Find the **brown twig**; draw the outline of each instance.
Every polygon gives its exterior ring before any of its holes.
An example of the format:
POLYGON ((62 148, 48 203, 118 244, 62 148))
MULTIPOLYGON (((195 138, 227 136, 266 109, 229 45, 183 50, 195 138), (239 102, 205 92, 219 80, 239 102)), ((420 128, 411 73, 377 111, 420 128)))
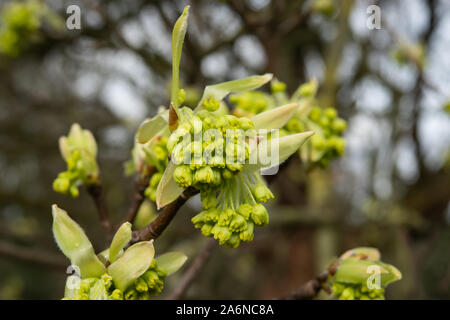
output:
POLYGON ((208 239, 207 243, 184 274, 178 285, 173 292, 169 295, 168 299, 175 300, 183 298, 188 289, 196 277, 202 270, 204 266, 208 261, 217 246, 217 241, 214 239, 208 239))
POLYGON ((141 177, 136 181, 134 198, 133 199, 124 222, 128 222, 132 223, 134 220, 142 204, 145 199, 145 191, 153 174, 156 172, 156 167, 150 166, 148 171, 145 175, 141 177))
POLYGON ((96 206, 100 221, 100 225, 104 230, 107 236, 107 237, 111 237, 113 233, 113 226, 109 218, 108 212, 106 206, 102 193, 102 187, 100 183, 95 183, 97 184, 92 184, 87 187, 87 191, 94 201, 96 206))
POLYGON ((63 258, 58 255, 54 255, 50 253, 40 250, 32 249, 15 245, 4 241, 0 241, 0 255, 26 262, 35 264, 40 265, 54 269, 60 270, 68 265, 63 258))
POLYGON ((155 220, 144 228, 140 230, 133 232, 131 242, 130 240, 130 245, 141 241, 146 241, 158 238, 167 227, 170 223, 179 210, 189 198, 195 195, 199 192, 197 189, 192 188, 188 188, 174 201, 168 205, 160 212, 155 220))
POLYGON ((315 298, 319 293, 322 288, 328 277, 328 271, 324 271, 322 274, 311 280, 305 283, 296 290, 290 294, 284 297, 277 299, 282 300, 309 300, 315 298))

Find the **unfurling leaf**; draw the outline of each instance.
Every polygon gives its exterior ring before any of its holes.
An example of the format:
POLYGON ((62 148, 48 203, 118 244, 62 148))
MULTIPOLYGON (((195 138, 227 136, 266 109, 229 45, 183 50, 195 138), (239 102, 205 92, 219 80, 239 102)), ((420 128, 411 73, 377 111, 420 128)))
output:
POLYGON ((401 274, 399 270, 393 266, 379 261, 363 260, 356 258, 348 258, 339 262, 334 278, 336 282, 352 284, 366 284, 367 279, 377 270, 378 270, 380 278, 380 285, 384 287, 393 282, 401 279, 401 274))
POLYGON ((142 123, 137 132, 137 141, 142 144, 146 143, 152 139, 156 136, 163 130, 164 130, 168 123, 165 117, 165 114, 159 114, 154 117, 146 120, 142 123))
POLYGON ((159 209, 163 207, 177 199, 182 193, 184 189, 177 185, 173 177, 174 172, 176 167, 172 161, 169 161, 165 171, 158 185, 156 193, 156 200, 157 208, 159 209))
POLYGON ((80 268, 81 278, 98 277, 104 273, 105 273, 105 268, 95 253, 91 243, 85 233, 77 223, 68 216, 67 212, 54 205, 52 206, 53 224, 53 234, 58 245, 61 250, 70 260, 72 265, 76 265, 80 268))
POLYGON ((197 109, 201 107, 203 103, 203 100, 212 98, 218 101, 220 101, 226 96, 230 93, 235 93, 248 91, 256 89, 260 87, 271 80, 273 76, 272 74, 267 74, 260 76, 251 76, 246 78, 235 80, 225 82, 213 85, 207 86, 204 91, 202 98, 198 104, 197 109))
POLYGON ((142 241, 144 242, 139 242, 131 246, 114 262, 108 267, 108 273, 113 279, 113 281, 117 289, 124 291, 126 289, 139 277, 148 269, 154 256, 154 252, 153 241, 142 241))
POLYGON ((128 243, 131 239, 132 233, 132 227, 131 223, 127 222, 126 222, 121 225, 121 226, 116 233, 112 241, 109 251, 109 260, 112 264, 120 255, 122 250, 128 243))
POLYGON ((299 105, 296 103, 291 103, 286 105, 282 106, 263 112, 252 117, 251 119, 254 123, 255 129, 268 129, 266 130, 277 129, 283 127, 292 117, 295 113, 299 105))
POLYGON ((379 261, 381 256, 379 251, 377 248, 367 247, 359 247, 347 251, 340 256, 340 260, 341 258, 343 260, 348 258, 355 257, 362 259, 367 259, 373 261, 379 261))
POLYGON ((267 169, 278 165, 282 163, 286 160, 302 146, 315 132, 307 131, 301 133, 265 140, 256 145, 253 145, 251 152, 255 154, 258 158, 255 164, 245 164, 245 171, 252 172, 259 169, 267 169), (262 154, 266 160, 271 160, 266 164, 261 157, 262 154), (271 154, 274 152, 278 154, 271 154))
POLYGON ((189 6, 186 6, 182 14, 178 19, 175 24, 172 35, 172 78, 171 99, 171 103, 173 103, 176 112, 179 102, 178 96, 179 92, 179 72, 182 48, 187 28, 188 22, 188 16, 189 6))
POLYGON ((156 261, 159 268, 163 269, 167 274, 168 275, 172 274, 181 268, 187 259, 187 256, 181 252, 168 252, 155 258, 156 261))

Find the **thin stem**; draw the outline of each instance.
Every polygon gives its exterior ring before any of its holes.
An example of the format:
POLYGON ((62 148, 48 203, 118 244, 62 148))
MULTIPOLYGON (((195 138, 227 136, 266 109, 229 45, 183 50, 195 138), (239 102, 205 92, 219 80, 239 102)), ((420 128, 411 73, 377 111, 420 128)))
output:
POLYGON ((129 209, 126 217, 123 222, 128 222, 132 223, 134 220, 142 204, 145 199, 145 191, 148 186, 150 180, 153 175, 156 171, 156 169, 154 166, 150 166, 147 173, 142 176, 136 181, 135 188, 135 192, 134 197, 129 209))
POLYGON ((216 247, 217 249, 217 241, 214 239, 208 239, 205 246, 197 256, 189 268, 184 274, 178 285, 173 292, 169 295, 168 299, 174 300, 183 298, 193 281, 202 270, 204 266, 209 260, 216 247))
POLYGON ((12 259, 16 259, 28 263, 32 263, 37 265, 41 265, 47 268, 49 267, 58 270, 63 270, 64 267, 68 265, 68 263, 65 259, 58 255, 55 255, 51 253, 42 251, 41 249, 38 250, 15 245, 4 241, 0 241, 0 255, 8 257, 12 259))
POLYGON ((305 283, 296 290, 290 294, 284 297, 277 299, 284 300, 310 300, 314 298, 318 295, 324 284, 327 280, 329 272, 325 270, 322 274, 311 280, 305 283))
POLYGON ((129 245, 142 241, 146 241, 158 238, 168 226, 179 210, 189 198, 199 193, 197 189, 192 188, 188 188, 177 199, 165 207, 159 214, 156 219, 144 228, 140 230, 133 232, 131 241, 130 241, 129 245))
POLYGON ((89 194, 93 199, 96 206, 101 226, 105 232, 107 238, 111 238, 113 233, 113 226, 110 220, 107 208, 104 199, 102 192, 102 187, 100 183, 92 184, 86 187, 89 194))

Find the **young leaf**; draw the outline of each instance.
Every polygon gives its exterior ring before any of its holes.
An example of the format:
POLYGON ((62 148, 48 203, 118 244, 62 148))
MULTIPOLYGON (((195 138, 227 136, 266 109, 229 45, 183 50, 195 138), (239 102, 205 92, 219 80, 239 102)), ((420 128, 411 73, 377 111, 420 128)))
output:
POLYGON ((127 244, 130 240, 132 235, 132 229, 131 231, 132 226, 130 222, 127 222, 123 223, 114 236, 113 240, 112 240, 109 252, 109 261, 112 263, 118 258, 121 253, 122 250, 127 244))
POLYGON ((120 258, 119 258, 108 267, 108 273, 113 279, 115 287, 123 291, 126 289, 139 277, 148 269, 154 256, 154 252, 153 241, 142 241, 144 242, 139 242, 129 247, 120 258))
POLYGON ((346 259, 352 257, 358 257, 365 258, 372 261, 376 261, 380 260, 380 253, 378 249, 377 248, 367 247, 359 247, 347 251, 340 256, 340 259, 346 259))
POLYGON ((167 274, 168 275, 172 274, 182 267, 186 260, 187 260, 187 256, 181 252, 168 252, 155 258, 156 261, 159 268, 163 269, 167 274))
POLYGON ((159 209, 163 207, 177 199, 182 193, 184 189, 178 186, 175 181, 173 177, 174 172, 176 167, 173 162, 169 161, 165 171, 161 180, 158 185, 156 193, 156 200, 157 208, 159 209))
POLYGON ((58 245, 61 250, 70 260, 72 265, 79 266, 82 278, 97 277, 105 273, 105 268, 95 253, 91 243, 81 227, 73 220, 69 216, 67 212, 54 205, 52 206, 53 224, 53 234, 58 245))
POLYGON ((207 86, 204 91, 203 95, 197 107, 197 109, 201 107, 204 99, 212 98, 216 100, 221 101, 224 97, 230 93, 235 92, 241 92, 248 91, 256 89, 260 87, 271 80, 273 76, 272 74, 267 74, 260 76, 251 76, 246 78, 235 80, 225 82, 213 85, 207 86))
POLYGON ((137 139, 140 144, 146 143, 154 137, 160 132, 165 129, 165 128, 168 124, 168 123, 163 114, 159 114, 154 117, 146 120, 142 123, 137 132, 137 139))
POLYGON ((275 138, 260 142, 257 147, 257 149, 252 148, 251 153, 258 153, 257 163, 253 164, 254 163, 247 164, 244 166, 246 171, 250 171, 251 172, 260 169, 265 169, 273 167, 282 163, 301 147, 304 142, 312 136, 315 132, 309 131, 290 135, 279 138, 275 138), (270 159, 270 163, 263 163, 260 158, 260 155, 265 155, 265 159, 270 159), (272 151, 278 152, 278 156, 276 155, 272 155, 272 151), (278 149, 276 147, 278 143, 278 149), (276 150, 272 150, 273 147, 276 150))
POLYGON ((350 259, 341 260, 333 279, 338 282, 354 284, 366 284, 367 279, 374 274, 374 267, 379 268, 380 281, 380 285, 384 287, 393 282, 400 280, 402 276, 399 270, 393 266, 379 261, 363 260, 355 258, 348 258, 350 259))
POLYGON ((277 129, 283 127, 292 117, 295 113, 299 105, 296 103, 291 103, 261 113, 254 116, 250 119, 254 122, 255 129, 268 129, 266 130, 277 129))
POLYGON ((178 19, 175 24, 172 35, 172 79, 171 98, 171 102, 173 103, 175 111, 179 110, 178 109, 179 77, 179 71, 182 48, 187 28, 188 22, 188 16, 189 6, 186 6, 182 14, 178 19))

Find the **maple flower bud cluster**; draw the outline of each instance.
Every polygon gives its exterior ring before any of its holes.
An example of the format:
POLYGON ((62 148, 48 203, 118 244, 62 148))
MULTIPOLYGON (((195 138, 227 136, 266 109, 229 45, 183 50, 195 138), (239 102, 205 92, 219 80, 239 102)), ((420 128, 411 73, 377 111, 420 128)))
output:
POLYGON ((201 198, 203 209, 200 213, 195 216, 191 220, 196 228, 200 229, 203 234, 207 237, 212 237, 218 240, 219 244, 231 248, 237 248, 242 242, 251 241, 253 240, 255 226, 263 227, 269 223, 269 217, 266 207, 260 202, 265 202, 273 198, 273 194, 265 184, 259 173, 251 174, 240 173, 229 180, 227 180, 219 187, 201 191, 201 198))
POLYGON ((152 296, 159 295, 162 291, 164 287, 164 281, 166 277, 166 272, 158 267, 155 259, 153 259, 151 264, 147 271, 134 281, 124 292, 121 290, 115 287, 112 277, 106 273, 98 278, 91 277, 91 278, 80 279, 76 289, 72 296, 63 298, 65 300, 139 300, 149 300, 152 296))
POLYGON ((122 293, 121 291, 117 289, 113 291, 113 298, 116 300, 149 300, 151 296, 155 296, 160 294, 164 287, 164 281, 167 275, 165 271, 159 268, 155 259, 153 259, 151 264, 149 268, 145 273, 135 280, 135 282, 122 293))
POLYGON ((313 130, 317 133, 311 137, 310 144, 310 148, 304 148, 300 149, 300 155, 312 165, 318 165, 324 168, 328 166, 330 160, 343 155, 345 151, 345 140, 342 135, 346 129, 347 125, 346 121, 338 117, 336 109, 331 107, 323 109, 317 106, 311 108, 306 119, 298 116, 293 117, 285 126, 280 135, 301 132, 307 130, 313 130))
MULTIPOLYGON (((323 109, 316 105, 294 115, 280 131, 280 136, 298 133, 306 131, 314 131, 315 133, 307 144, 308 147, 299 149, 300 158, 312 166, 317 165, 324 168, 328 166, 330 160, 342 156, 345 150, 345 141, 342 136, 347 126, 346 120, 338 117, 337 109, 331 107, 323 109)), ((308 104, 316 104, 315 97, 317 90, 317 84, 314 80, 301 85, 290 99, 288 97, 286 93, 286 85, 282 82, 274 79, 271 83, 271 94, 257 91, 253 91, 230 95, 230 101, 234 106, 233 113, 237 116, 251 116, 266 111, 275 107, 280 104, 291 102, 298 102, 303 105, 308 104)))
POLYGON ((332 286, 332 294, 340 300, 383 300, 385 299, 384 295, 385 291, 383 288, 375 289, 377 288, 370 289, 364 284, 353 284, 334 282, 332 286))
POLYGON ((95 140, 91 132, 87 130, 83 130, 78 124, 74 124, 71 128, 68 137, 60 137, 60 151, 67 164, 67 171, 61 172, 53 183, 53 189, 57 192, 70 195, 76 198, 79 194, 78 185, 83 184, 90 185, 99 182, 99 172, 96 160, 97 148, 95 140))
POLYGON ((232 115, 219 116, 208 110, 217 110, 220 103, 208 98, 204 103, 204 109, 196 113, 186 107, 179 110, 181 115, 177 129, 172 133, 167 142, 167 148, 173 162, 177 165, 174 174, 174 179, 179 186, 185 188, 192 186, 200 190, 204 190, 221 185, 223 181, 228 180, 241 171, 245 162, 249 157, 249 145, 244 134, 246 131, 254 128, 253 122, 247 118, 239 118, 232 115))
POLYGON ((167 145, 168 137, 160 137, 157 142, 143 149, 146 154, 146 162, 150 165, 154 166, 157 170, 150 179, 149 184, 145 191, 145 196, 155 203, 156 199, 156 193, 157 187, 160 181, 167 166, 168 162, 168 154, 167 145))

